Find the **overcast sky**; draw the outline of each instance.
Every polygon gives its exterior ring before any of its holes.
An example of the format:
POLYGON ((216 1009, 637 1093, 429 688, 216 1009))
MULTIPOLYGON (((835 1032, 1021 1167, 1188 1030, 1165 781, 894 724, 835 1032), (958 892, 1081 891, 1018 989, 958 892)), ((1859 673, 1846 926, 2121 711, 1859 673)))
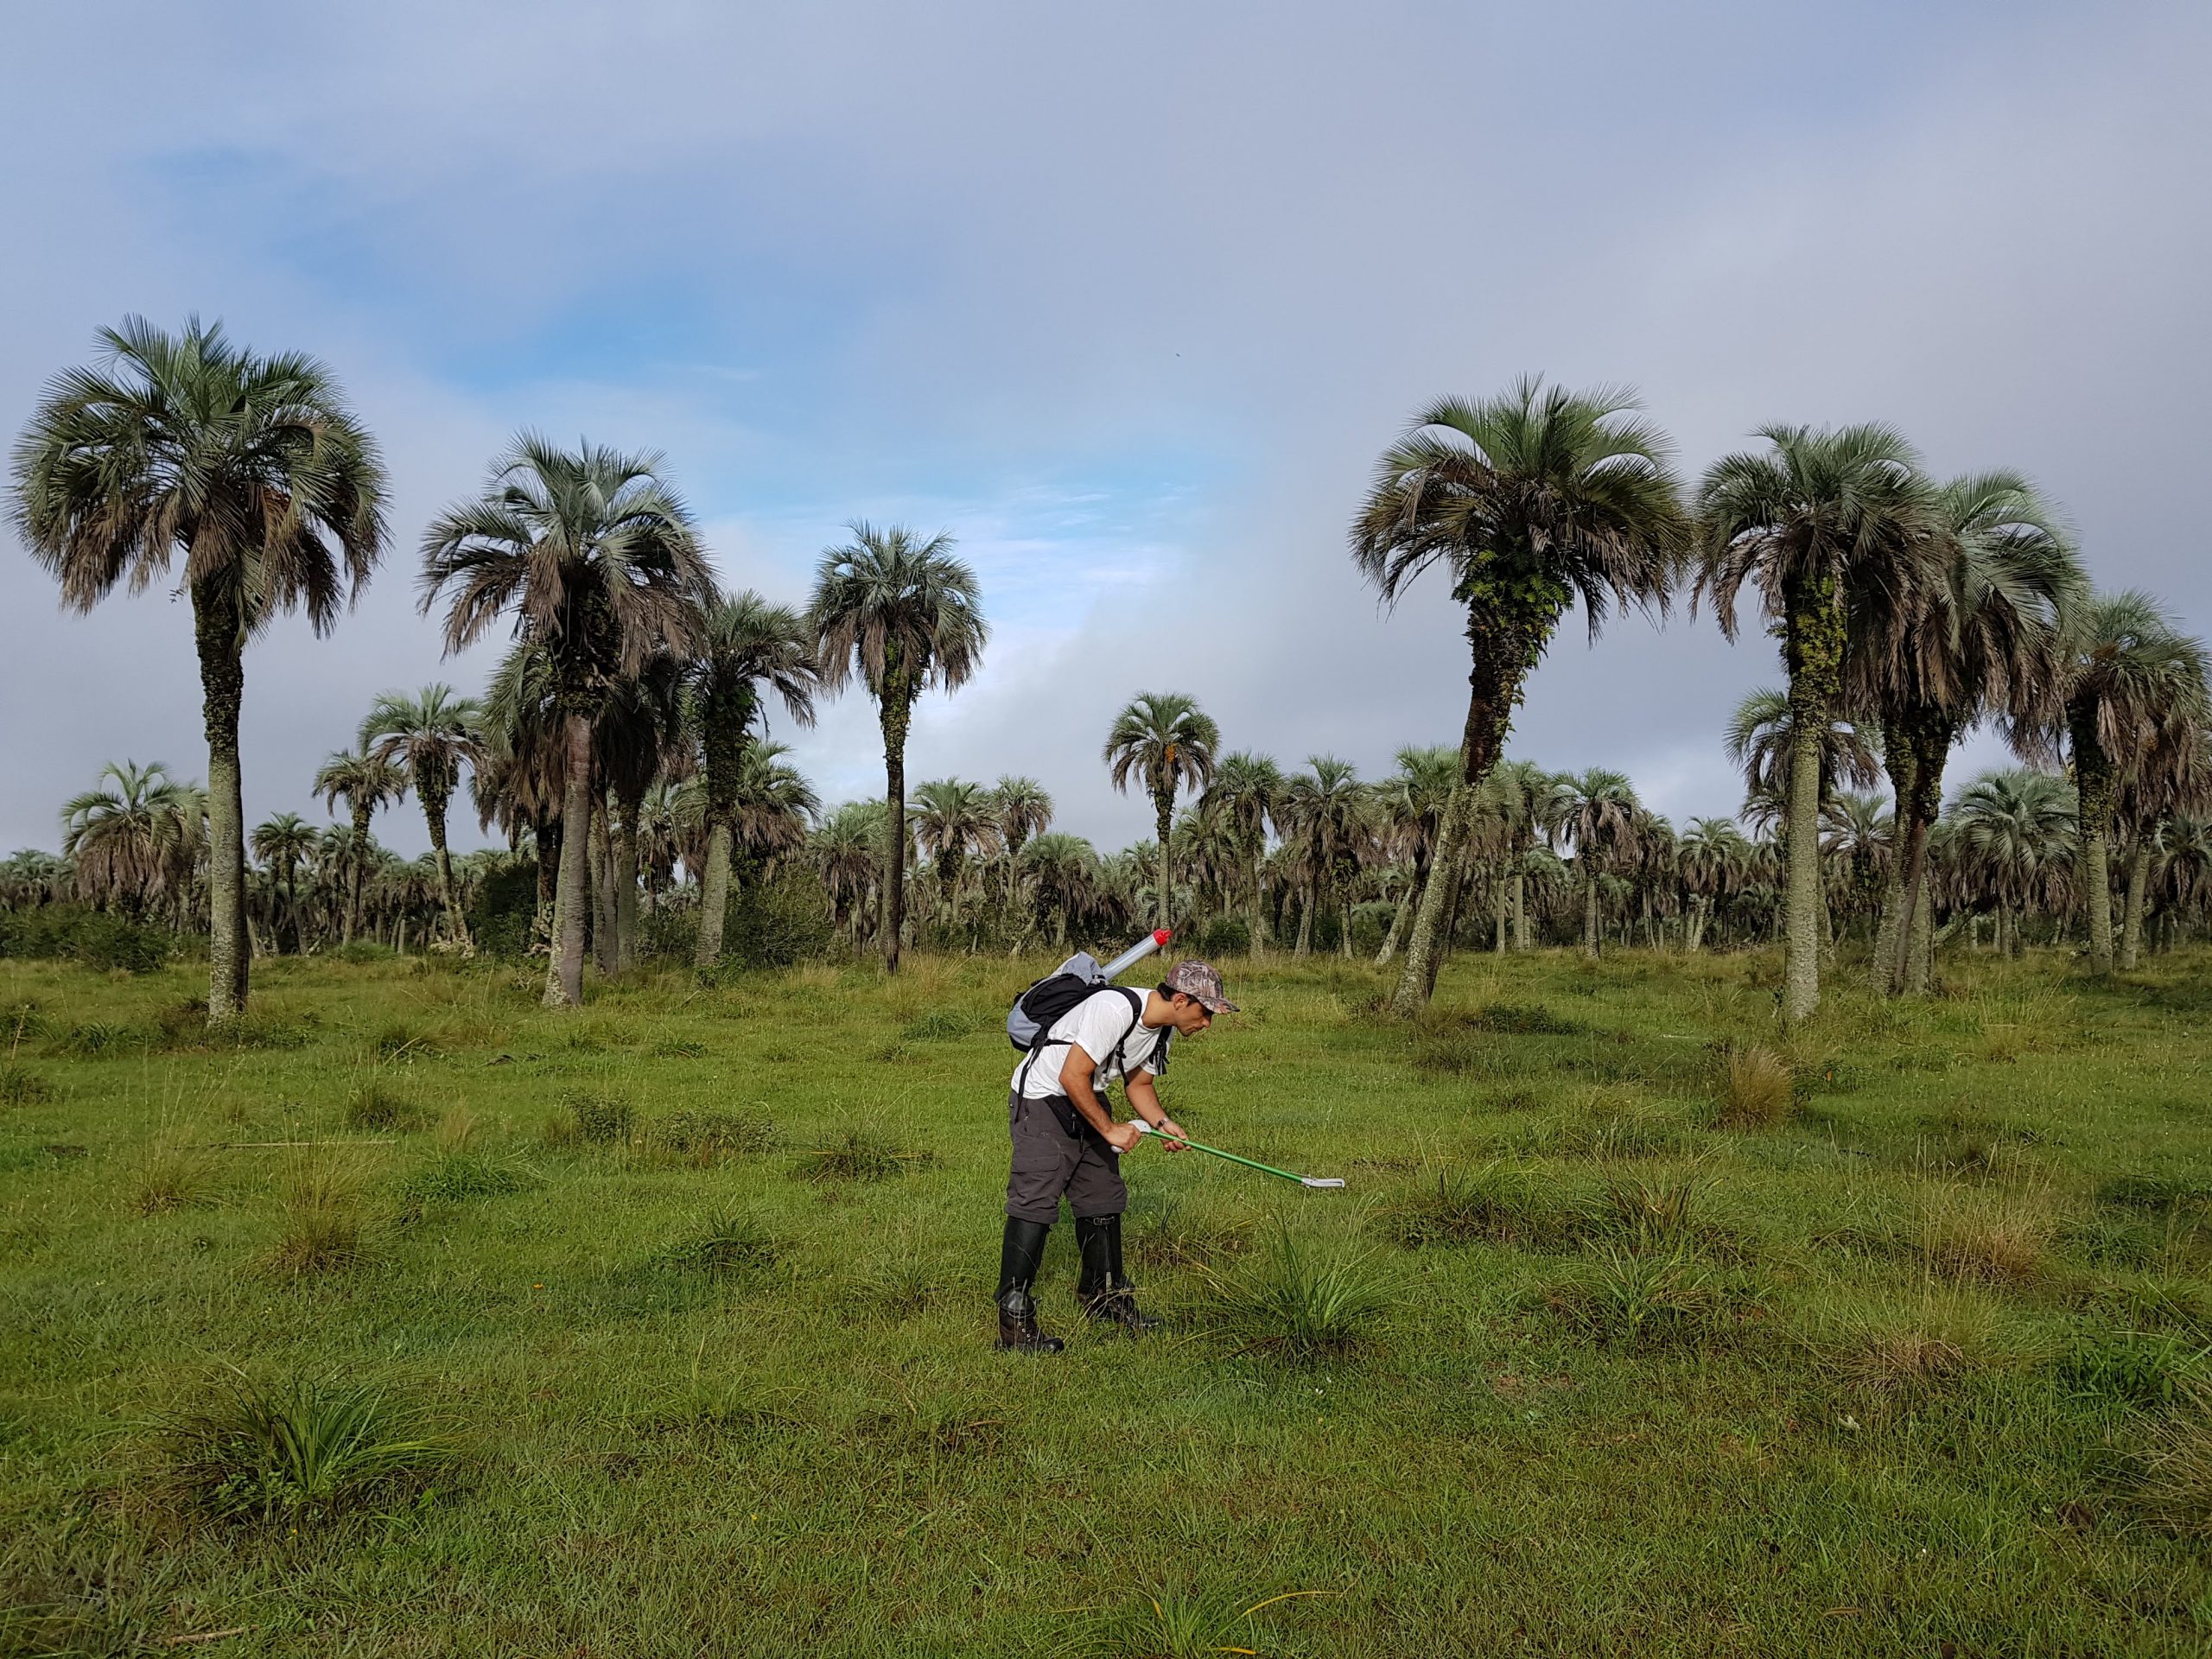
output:
MULTIPOLYGON (((1110 792, 1097 753, 1115 708, 1146 688, 1196 694, 1234 748, 1341 755, 1379 776, 1399 746, 1457 737, 1466 669, 1446 590, 1431 577, 1387 617, 1351 570, 1344 539, 1375 455, 1428 399, 1493 391, 1522 372, 1637 386, 1693 475, 1764 422, 1892 421, 1944 472, 2016 465, 2064 504, 2100 584, 2151 588, 2198 631, 2212 626, 2194 425, 2212 369, 2205 275, 2212 251, 2212 8, 2196 4, 75 4, 12 8, 0 25, 0 207, 12 245, 0 272, 0 423, 19 431, 49 376, 91 356, 93 330, 135 311, 170 327, 196 311, 259 349, 307 348, 327 359, 385 447, 394 481, 392 548, 359 607, 324 641, 283 620, 248 652, 244 764, 248 818, 310 805, 308 778, 382 690, 442 678, 476 690, 498 648, 448 662, 414 602, 418 535, 521 426, 664 453, 728 585, 802 600, 818 553, 856 516, 950 531, 979 573, 994 633, 979 679, 918 714, 907 777, 1042 778, 1066 827, 1111 847, 1150 833, 1148 808, 1110 792)), ((10 541, 0 561, 0 848, 58 844, 57 807, 112 758, 207 770, 186 603, 162 592, 65 617, 50 580, 10 541)), ((1675 818, 1738 806, 1717 733, 1744 690, 1780 678, 1773 643, 1754 632, 1733 647, 1680 612, 1664 626, 1618 620, 1592 648, 1570 621, 1531 683, 1510 748, 1548 766, 1618 766, 1675 818)), ((881 791, 873 709, 850 694, 793 741, 827 800, 881 791)), ((376 826, 400 850, 428 844, 412 803, 376 826)))

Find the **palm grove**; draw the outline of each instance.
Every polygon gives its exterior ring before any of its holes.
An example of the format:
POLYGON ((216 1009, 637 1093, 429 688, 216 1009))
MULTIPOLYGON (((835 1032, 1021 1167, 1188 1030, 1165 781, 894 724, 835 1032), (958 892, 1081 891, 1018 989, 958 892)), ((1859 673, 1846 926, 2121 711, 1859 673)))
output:
POLYGON ((26 850, 0 864, 0 942, 16 951, 205 938, 211 1023, 242 1014, 255 954, 342 950, 543 951, 548 1004, 579 1005, 587 970, 875 952, 894 973, 904 949, 1013 952, 1176 925, 1211 952, 1332 951, 1396 969, 1394 1009, 1417 1012, 1451 950, 1781 947, 1783 1012, 1802 1020, 1841 961, 1891 995, 1928 988, 1938 949, 2080 948, 2099 974, 2205 925, 2212 892, 2205 652, 2152 596, 2095 590, 2057 514, 2027 479, 2002 470, 1942 480, 1890 428, 1771 426, 1686 486, 1665 436, 1627 393, 1522 382, 1497 397, 1439 401, 1384 450, 1351 527, 1351 563, 1388 603, 1448 594, 1468 641, 1468 699, 1457 745, 1405 747, 1379 780, 1326 753, 1294 766, 1235 749, 1191 696, 1143 690, 1111 722, 1100 754, 1108 781, 1154 807, 1154 839, 1110 855, 1053 829, 1054 803, 1033 779, 906 780, 912 713, 925 691, 955 692, 980 671, 989 635, 977 582, 947 538, 861 523, 822 556, 805 611, 717 588, 692 517, 660 457, 524 435, 421 535, 419 599, 453 654, 496 635, 512 641, 479 696, 440 683, 376 696, 353 740, 303 782, 334 822, 243 821, 238 729, 247 642, 287 611, 327 632, 391 549, 378 447, 325 365, 301 354, 258 355, 196 321, 173 335, 134 319, 102 335, 99 362, 57 377, 16 444, 10 484, 17 531, 72 609, 173 579, 190 601, 208 747, 205 786, 157 764, 116 761, 63 810, 60 856, 26 850), (1615 771, 1554 773, 1503 753, 1529 675, 1576 608, 1593 639, 1617 609, 1664 612, 1707 605, 1729 638, 1753 620, 1780 642, 1782 684, 1747 697, 1724 739, 1746 786, 1741 817, 1669 824, 1615 771), (882 798, 826 807, 767 730, 852 689, 877 710, 887 784, 882 798), (2020 762, 1947 789, 1946 761, 1962 736, 1990 724, 2020 762), (433 850, 410 862, 376 845, 374 817, 412 798, 433 850), (453 857, 448 821, 459 803, 506 848, 453 857))

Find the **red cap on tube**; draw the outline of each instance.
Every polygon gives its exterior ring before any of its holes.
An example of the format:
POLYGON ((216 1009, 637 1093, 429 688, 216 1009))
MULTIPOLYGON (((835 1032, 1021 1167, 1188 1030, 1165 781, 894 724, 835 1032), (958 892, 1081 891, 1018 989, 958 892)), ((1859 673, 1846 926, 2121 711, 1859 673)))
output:
POLYGON ((1154 931, 1152 936, 1154 944, 1157 946, 1164 948, 1172 939, 1172 930, 1161 929, 1154 931))

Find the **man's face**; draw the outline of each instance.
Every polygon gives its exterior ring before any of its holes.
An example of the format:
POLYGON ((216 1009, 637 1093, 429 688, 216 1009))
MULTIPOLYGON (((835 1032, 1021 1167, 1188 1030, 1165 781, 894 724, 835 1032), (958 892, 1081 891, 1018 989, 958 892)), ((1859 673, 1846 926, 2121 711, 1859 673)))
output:
POLYGON ((1179 1033, 1188 1035, 1202 1032, 1211 1026, 1212 1016, 1204 1005, 1185 994, 1178 992, 1171 997, 1168 1004, 1173 1018, 1173 1028, 1179 1033))

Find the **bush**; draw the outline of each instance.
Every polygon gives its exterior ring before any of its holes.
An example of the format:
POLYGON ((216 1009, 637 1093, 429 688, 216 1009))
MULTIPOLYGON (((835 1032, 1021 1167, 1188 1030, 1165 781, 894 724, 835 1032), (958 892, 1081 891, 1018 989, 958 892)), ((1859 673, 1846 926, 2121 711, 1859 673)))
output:
POLYGON ((404 1481, 420 1478, 449 1460, 448 1448, 425 1430, 420 1414, 369 1386, 296 1377, 264 1386, 240 1371, 209 1403, 170 1422, 168 1433, 174 1457, 172 1479, 175 1489, 205 1510, 229 1518, 270 1520, 281 1514, 325 1514, 362 1504, 404 1481))
POLYGON ((747 969, 779 967, 821 958, 830 953, 835 934, 819 882, 794 873, 766 883, 748 883, 731 894, 726 911, 721 963, 747 969))
POLYGON ((537 912, 538 867, 536 859, 524 856, 495 869, 482 880, 465 918, 479 954, 507 958, 526 957, 535 940, 537 912))
POLYGON ((1211 918, 1195 934, 1193 945, 1196 954, 1207 959, 1248 955, 1251 948, 1251 933, 1248 919, 1240 917, 1221 916, 1211 918))
POLYGON ((100 971, 119 969, 136 974, 156 971, 181 952, 181 942, 168 931, 130 920, 121 914, 75 905, 59 905, 0 912, 0 957, 73 960, 100 971))

